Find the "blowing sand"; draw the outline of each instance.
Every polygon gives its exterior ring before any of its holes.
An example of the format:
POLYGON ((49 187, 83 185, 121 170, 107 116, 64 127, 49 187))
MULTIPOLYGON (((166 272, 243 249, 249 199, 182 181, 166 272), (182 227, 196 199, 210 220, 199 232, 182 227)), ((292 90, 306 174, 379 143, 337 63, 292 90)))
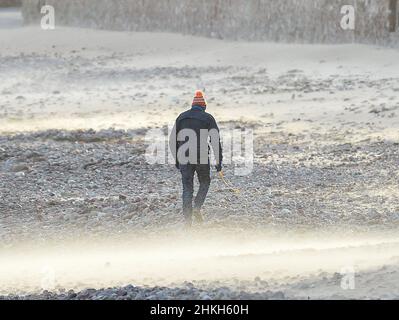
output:
POLYGON ((0 236, 1 240, 0 293, 9 298, 96 299, 241 298, 264 299, 299 298, 397 298, 399 240, 397 234, 399 215, 398 197, 399 131, 399 50, 360 45, 301 45, 233 42, 170 34, 114 32, 59 27, 54 31, 43 31, 34 26, 21 28, 16 11, 0 11, 9 21, 0 25, 0 236), (153 166, 145 162, 145 134, 148 129, 169 126, 179 113, 187 108, 196 88, 205 89, 210 111, 219 122, 222 131, 231 128, 253 128, 255 137, 254 171, 247 177, 234 176, 234 165, 226 165, 226 177, 243 192, 239 195, 231 194, 215 176, 205 208, 206 223, 187 234, 181 231, 180 178, 173 165, 153 166), (355 290, 343 290, 341 286, 345 268, 355 269, 355 290))

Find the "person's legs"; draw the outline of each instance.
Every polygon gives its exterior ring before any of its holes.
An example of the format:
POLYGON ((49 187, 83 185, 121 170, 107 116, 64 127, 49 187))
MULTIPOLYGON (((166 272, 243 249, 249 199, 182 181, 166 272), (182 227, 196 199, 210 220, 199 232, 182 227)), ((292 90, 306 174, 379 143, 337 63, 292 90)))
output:
POLYGON ((210 177, 210 167, 209 163, 204 165, 201 164, 196 166, 196 170, 199 182, 199 189, 194 202, 195 203, 194 207, 196 210, 200 210, 205 201, 210 185, 211 180, 210 177))
POLYGON ((195 166, 193 165, 188 164, 186 165, 182 165, 181 164, 180 169, 182 176, 183 192, 182 196, 183 202, 183 214, 185 218, 186 222, 186 223, 191 224, 192 218, 192 202, 194 189, 193 185, 193 181, 195 170, 195 166))

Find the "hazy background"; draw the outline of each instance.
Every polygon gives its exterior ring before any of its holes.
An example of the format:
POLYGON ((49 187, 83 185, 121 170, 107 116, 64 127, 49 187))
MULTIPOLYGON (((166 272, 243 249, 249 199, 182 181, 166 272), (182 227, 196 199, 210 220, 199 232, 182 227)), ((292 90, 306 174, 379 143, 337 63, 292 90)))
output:
POLYGON ((44 4, 50 4, 57 10, 57 23, 70 26, 89 27, 112 30, 149 31, 164 31, 204 36, 221 39, 275 41, 282 42, 319 43, 346 43, 350 42, 394 45, 398 44, 398 10, 397 0, 338 0, 334 1, 322 0, 283 0, 279 1, 267 0, 231 0, 227 1, 219 0, 178 0, 166 1, 148 0, 144 1, 126 0, 115 1, 95 0, 64 1, 59 0, 23 0, 23 15, 26 23, 37 23, 39 16, 38 8, 44 4), (356 13, 356 27, 354 31, 348 30, 344 32, 339 24, 343 16, 340 11, 344 5, 353 5, 356 13))

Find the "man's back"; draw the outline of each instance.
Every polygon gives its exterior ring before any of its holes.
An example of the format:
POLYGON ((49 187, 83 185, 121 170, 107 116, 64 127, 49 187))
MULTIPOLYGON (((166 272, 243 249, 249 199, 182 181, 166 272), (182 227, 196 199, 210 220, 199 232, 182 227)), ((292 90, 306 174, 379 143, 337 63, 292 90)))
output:
POLYGON ((186 143, 189 145, 184 153, 185 158, 190 159, 189 163, 193 163, 193 157, 190 157, 190 151, 194 150, 190 148, 196 147, 196 164, 204 164, 205 157, 208 164, 209 147, 208 140, 209 138, 218 163, 221 163, 222 159, 222 153, 219 134, 219 129, 213 116, 205 111, 202 107, 194 107, 189 110, 182 113, 176 120, 175 128, 176 136, 176 154, 178 163, 183 162, 178 158, 179 154, 179 148, 186 143))

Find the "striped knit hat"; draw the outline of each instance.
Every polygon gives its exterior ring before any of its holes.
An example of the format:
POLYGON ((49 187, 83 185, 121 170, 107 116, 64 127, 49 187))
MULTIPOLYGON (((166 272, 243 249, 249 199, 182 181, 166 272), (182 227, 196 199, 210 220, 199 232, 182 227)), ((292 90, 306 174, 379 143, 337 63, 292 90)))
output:
POLYGON ((193 100, 192 106, 200 106, 204 108, 208 105, 207 104, 202 92, 203 91, 198 90, 195 92, 195 96, 193 100))

